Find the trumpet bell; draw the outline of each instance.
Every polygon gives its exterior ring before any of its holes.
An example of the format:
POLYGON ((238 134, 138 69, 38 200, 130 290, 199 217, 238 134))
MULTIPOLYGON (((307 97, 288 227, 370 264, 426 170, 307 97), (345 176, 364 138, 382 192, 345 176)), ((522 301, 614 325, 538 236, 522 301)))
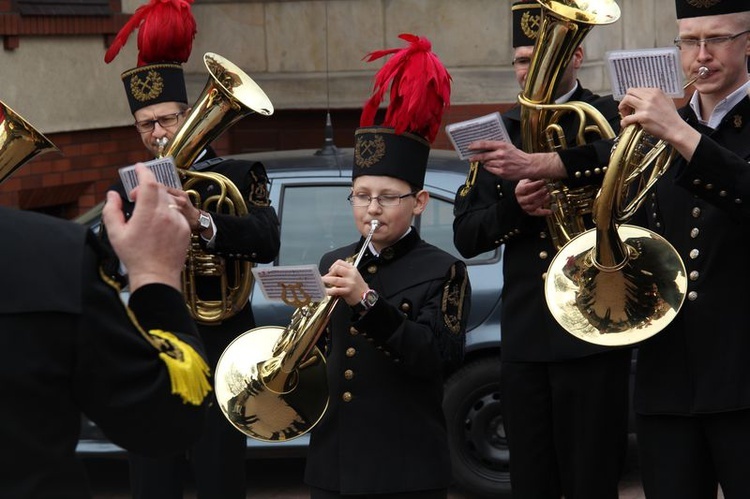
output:
POLYGON ((273 104, 261 88, 243 70, 219 54, 208 52, 203 57, 204 63, 209 73, 209 78, 191 111, 163 155, 173 157, 178 168, 189 168, 205 146, 217 138, 232 125, 244 117, 254 113, 270 117, 274 112, 273 104))
MULTIPOLYGON (((259 86, 235 64, 220 55, 209 52, 202 57, 210 76, 203 90, 180 128, 166 149, 160 151, 160 156, 172 156, 181 174, 184 190, 198 209, 235 216, 244 216, 249 213, 243 194, 236 185, 225 176, 213 171, 194 171, 188 169, 207 145, 211 143, 232 125, 244 117, 254 113, 268 116, 274 113, 273 105, 259 86), (206 198, 202 200, 200 192, 213 192, 206 198), (210 188, 199 189, 198 185, 206 185, 210 188)), ((219 323, 234 315, 247 305, 253 286, 252 265, 249 261, 228 262, 222 257, 204 252, 198 236, 193 234, 183 277, 183 290, 191 316, 197 321, 204 324, 219 323), (212 295, 220 299, 198 297, 197 283, 200 278, 207 287, 217 291, 212 295)))
POLYGON ((624 264, 610 268, 601 267, 595 260, 596 230, 591 229, 575 237, 558 252, 551 262, 545 281, 545 294, 549 310, 561 326, 574 336, 587 342, 607 346, 624 346, 642 341, 658 333, 672 321, 681 307, 686 294, 687 282, 685 266, 677 252, 667 240, 652 231, 631 225, 620 225, 617 231, 629 255, 624 264))
POLYGON ((24 118, 0 101, 0 183, 24 164, 39 154, 55 151, 60 152, 58 148, 48 139, 27 122, 24 118))
POLYGON ((274 113, 273 105, 262 89, 242 70, 229 60, 216 53, 209 52, 204 55, 204 63, 215 83, 223 88, 225 93, 233 96, 235 100, 254 112, 268 117, 274 113))
POLYGON ((615 0, 573 1, 575 0, 537 0, 537 2, 548 9, 548 12, 552 12, 566 19, 575 20, 575 22, 596 25, 603 25, 613 23, 619 19, 621 14, 621 10, 615 0))
POLYGON ((221 411, 234 427, 249 437, 266 442, 277 442, 291 440, 307 433, 319 422, 328 407, 328 390, 325 358, 315 346, 302 363, 288 373, 281 369, 285 352, 279 351, 278 345, 285 340, 285 327, 267 326, 253 329, 244 333, 231 342, 220 358, 214 374, 215 392, 221 411))

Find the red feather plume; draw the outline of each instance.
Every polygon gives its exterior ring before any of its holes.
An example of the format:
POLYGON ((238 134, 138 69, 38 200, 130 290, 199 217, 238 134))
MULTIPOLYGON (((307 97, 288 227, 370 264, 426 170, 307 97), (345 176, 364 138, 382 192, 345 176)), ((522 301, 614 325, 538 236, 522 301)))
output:
POLYGON ((196 23, 191 10, 192 0, 151 0, 148 4, 140 6, 120 31, 105 55, 105 62, 109 63, 116 57, 133 31, 138 28, 138 66, 161 62, 172 62, 183 63, 187 61, 191 53, 193 40, 197 31, 196 23))
POLYGON ((375 75, 374 93, 366 103, 361 116, 360 126, 373 126, 378 107, 390 85, 390 100, 382 126, 393 127, 397 133, 410 132, 420 135, 432 143, 438 132, 444 111, 450 106, 451 77, 437 56, 431 50, 431 42, 426 38, 410 34, 402 34, 398 37, 410 43, 408 47, 402 48, 387 49, 370 52, 365 58, 368 63, 388 55, 393 55, 375 75))

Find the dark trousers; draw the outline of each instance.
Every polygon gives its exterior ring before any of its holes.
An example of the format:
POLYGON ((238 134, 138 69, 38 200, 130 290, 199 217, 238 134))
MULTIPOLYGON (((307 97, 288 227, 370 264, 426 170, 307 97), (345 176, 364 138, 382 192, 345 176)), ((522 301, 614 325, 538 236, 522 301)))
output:
POLYGON ((750 466, 750 409, 723 413, 692 416, 636 415, 636 424, 641 475, 644 491, 648 499, 716 499, 719 483, 726 499, 750 499, 750 481, 747 477, 750 466))
POLYGON ((223 415, 214 400, 209 409, 202 437, 191 448, 187 455, 155 459, 129 454, 132 497, 138 499, 182 499, 184 484, 188 473, 192 474, 196 489, 198 499, 245 499, 247 492, 245 474, 246 436, 233 427, 223 415))
POLYGON ((503 403, 504 424, 509 444, 512 497, 516 499, 559 499, 562 495, 567 499, 618 499, 618 482, 622 473, 627 450, 629 383, 631 352, 626 348, 574 360, 552 363, 531 363, 503 362, 501 374, 501 399, 503 403))
POLYGON ((338 492, 311 487, 311 499, 338 499, 342 498, 363 499, 447 499, 447 490, 442 489, 423 491, 407 492, 388 494, 343 495, 338 492))

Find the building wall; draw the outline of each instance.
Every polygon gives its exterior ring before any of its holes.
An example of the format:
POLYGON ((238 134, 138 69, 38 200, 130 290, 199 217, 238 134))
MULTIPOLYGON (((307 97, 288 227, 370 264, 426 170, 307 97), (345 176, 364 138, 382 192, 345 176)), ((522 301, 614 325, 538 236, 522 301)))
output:
MULTIPOLYGON (((371 91, 372 76, 382 62, 366 63, 361 59, 369 51, 403 45, 397 36, 405 31, 428 37, 453 77, 453 106, 444 119, 446 123, 504 109, 513 103, 519 90, 512 71, 510 0, 320 0, 316 1, 262 0, 233 1, 196 0, 192 8, 199 26, 190 61, 185 65, 190 99, 195 100, 209 79, 201 58, 205 52, 216 52, 238 65, 256 81, 274 104, 275 114, 269 117, 251 114, 226 132, 216 145, 220 154, 322 145, 326 110, 331 110, 337 146, 351 145, 353 129, 357 126, 360 106, 371 91)), ((62 152, 40 155, 21 168, 0 186, 0 204, 48 212, 69 218, 83 212, 104 197, 104 190, 116 177, 117 167, 147 158, 132 124, 119 74, 135 64, 137 32, 110 65, 102 60, 112 34, 40 34, 18 36, 0 52, 0 98, 58 146, 62 152)), ((606 51, 621 48, 645 48, 670 45, 675 32, 673 3, 644 0, 620 0, 622 17, 612 25, 594 27, 584 42, 586 61, 580 75, 587 86, 601 93, 610 92, 605 62, 606 51)), ((122 12, 131 13, 145 1, 121 0, 122 12)), ((434 147, 451 147, 441 134, 434 147)))

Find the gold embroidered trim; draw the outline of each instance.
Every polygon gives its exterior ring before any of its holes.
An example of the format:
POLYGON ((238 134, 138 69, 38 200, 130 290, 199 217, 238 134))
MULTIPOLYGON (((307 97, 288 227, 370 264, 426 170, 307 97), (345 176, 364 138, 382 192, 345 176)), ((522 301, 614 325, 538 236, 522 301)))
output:
POLYGON ((451 266, 451 275, 449 280, 444 287, 441 309, 443 313, 443 320, 450 332, 458 335, 461 331, 461 327, 463 316, 463 309, 464 299, 468 283, 467 273, 464 267, 460 273, 457 270, 458 263, 451 266))
POLYGON ((535 39, 538 37, 541 19, 541 15, 533 15, 528 12, 524 12, 520 21, 520 26, 523 32, 527 37, 531 39, 535 39))
POLYGON ((382 136, 375 134, 373 140, 367 140, 361 139, 357 141, 355 151, 355 164, 362 168, 368 168, 382 160, 386 153, 386 145, 382 136))
POLYGON ((710 8, 722 2, 719 0, 686 0, 686 3, 691 6, 697 8, 710 8))
POLYGON ((164 91, 164 81, 162 77, 157 71, 149 70, 144 81, 138 76, 134 75, 130 81, 130 87, 131 93, 136 100, 140 102, 144 102, 155 99, 157 97, 164 91))
POLYGON ((470 163, 470 168, 464 185, 459 191, 459 196, 464 197, 469 194, 471 190, 475 184, 478 170, 480 165, 480 163, 476 161, 470 163))

